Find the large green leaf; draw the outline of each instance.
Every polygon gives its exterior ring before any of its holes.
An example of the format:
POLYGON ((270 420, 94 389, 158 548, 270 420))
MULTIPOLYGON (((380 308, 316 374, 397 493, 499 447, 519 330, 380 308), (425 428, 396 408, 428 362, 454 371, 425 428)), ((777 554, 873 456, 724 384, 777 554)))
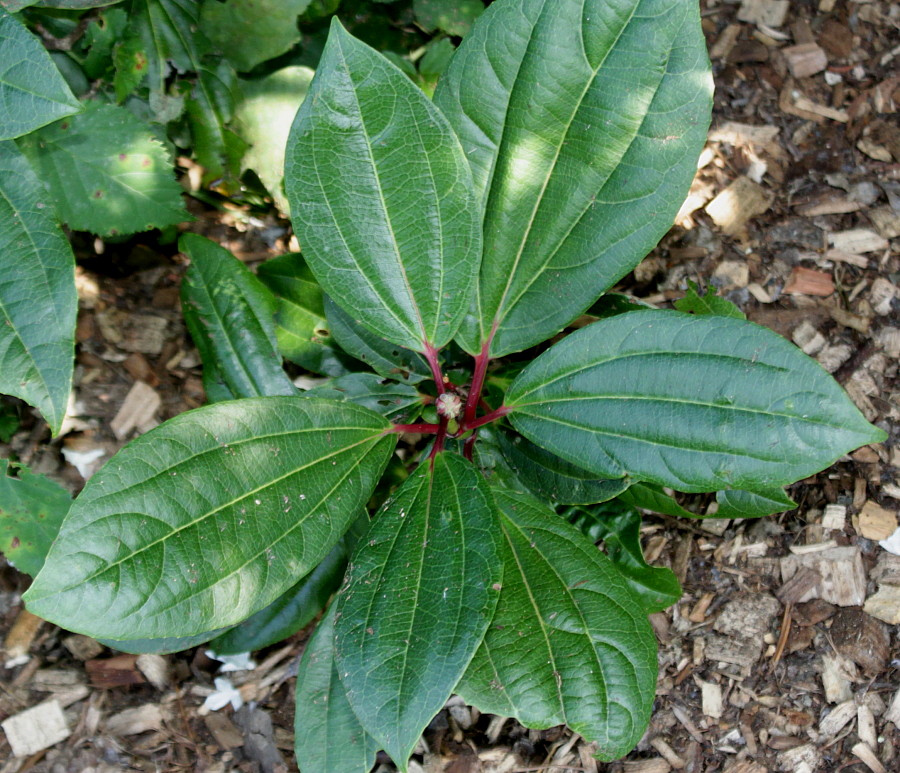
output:
POLYGON ((205 237, 188 233, 179 239, 179 248, 190 257, 191 263, 182 283, 182 303, 186 323, 204 363, 204 384, 208 387, 220 378, 234 397, 257 397, 296 394, 296 390, 282 368, 281 357, 278 351, 274 325, 275 299, 271 292, 238 260, 225 249, 205 237))
POLYGON ((310 0, 227 0, 223 2, 216 0, 205 0, 201 12, 202 29, 212 42, 233 64, 238 71, 249 71, 258 64, 287 52, 301 38, 297 20, 310 4, 310 0))
POLYGON ((29 165, 11 141, 0 143, 0 259, 4 268, 0 273, 0 392, 14 395, 39 408, 55 435, 60 431, 71 389, 74 361, 74 339, 77 305, 74 277, 75 261, 70 245, 55 221, 46 193, 29 165))
POLYGON ((0 117, 0 140, 6 140, 26 134, 54 121, 79 111, 81 107, 40 41, 17 19, 0 6, 0 117))
POLYGON ((169 153, 147 125, 123 107, 93 103, 83 112, 35 132, 20 140, 20 146, 48 188, 61 218, 73 229, 90 231, 105 236, 127 234, 170 225, 191 219, 182 202, 181 189, 174 177, 169 153))
POLYGON ((307 391, 307 395, 340 400, 347 400, 366 407, 398 423, 410 423, 418 417, 424 404, 424 397, 414 386, 386 380, 375 374, 369 373, 353 373, 332 380, 325 384, 307 391))
POLYGON ((534 345, 561 329, 642 259, 668 229, 691 183, 710 117, 712 82, 696 4, 675 0, 498 0, 480 17, 438 85, 435 100, 457 132, 470 161, 484 210, 484 255, 474 307, 460 330, 459 340, 469 352, 478 352, 498 325, 490 352, 496 357, 534 345))
POLYGON ((628 752, 642 736, 650 716, 656 688, 656 642, 644 609, 610 560, 573 527, 529 495, 494 488, 499 518, 504 571, 503 586, 494 619, 457 691, 469 703, 486 712, 514 717, 528 727, 545 728, 564 723, 588 740, 598 742, 598 758, 612 760, 628 752))
POLYGON ((385 419, 357 405, 298 397, 274 397, 230 401, 182 414, 126 446, 93 477, 73 505, 40 574, 25 596, 29 610, 68 629, 97 637, 128 639, 189 636, 240 622, 274 600, 318 564, 360 513, 386 464, 396 440, 385 419))
POLYGON ((447 700, 473 655, 494 612, 502 575, 489 490, 475 467, 456 454, 442 453, 413 472, 379 516, 352 556, 338 604, 336 623, 337 664, 350 703, 362 724, 403 771, 421 733, 447 700))
POLYGON ((267 261, 258 268, 257 276, 275 295, 278 301, 276 316, 276 335, 279 349, 285 358, 312 372, 335 377, 344 375, 352 369, 353 359, 346 356, 336 344, 325 318, 322 290, 300 253, 289 253, 267 261))
POLYGON ((10 466, 8 460, 0 458, 0 550, 17 569, 34 577, 40 571, 46 556, 72 501, 69 492, 57 483, 24 467, 16 467, 17 477, 10 477, 10 466))
POLYGON ((130 12, 130 25, 125 42, 139 41, 149 84, 152 90, 163 91, 166 79, 172 67, 179 72, 198 71, 202 54, 208 53, 209 41, 198 31, 200 8, 200 0, 132 0, 130 12))
POLYGON ((467 306, 481 251, 478 211, 468 164, 456 136, 439 111, 412 81, 381 55, 346 32, 335 18, 313 82, 292 126, 286 157, 285 184, 295 228, 306 258, 327 294, 356 315, 364 326, 396 344, 419 351, 443 346, 453 337, 467 306))
POLYGON ((512 423, 522 434, 548 450, 604 478, 629 476, 691 493, 724 489, 766 490, 803 478, 832 464, 841 455, 864 444, 882 441, 886 434, 868 423, 836 382, 816 363, 776 333, 743 320, 652 310, 631 312, 603 320, 577 331, 543 353, 514 380, 506 396, 512 423))
POLYGON ((148 653, 165 654, 183 651, 205 643, 228 629, 217 629, 185 637, 169 637, 126 640, 127 641, 101 638, 100 643, 106 646, 119 651, 134 654, 144 654, 148 653))
POLYGON ((646 510, 675 517, 699 518, 703 516, 690 511, 680 505, 659 486, 649 483, 635 483, 617 497, 618 501, 635 508, 646 510))
POLYGON ((312 572, 266 607, 210 642, 211 649, 218 655, 231 655, 255 651, 276 643, 297 632, 314 619, 326 606, 330 598, 340 585, 347 562, 347 551, 342 539, 312 572))
POLYGON ((324 305, 326 319, 332 335, 342 349, 353 357, 365 363, 377 373, 385 377, 411 384, 415 384, 432 377, 429 367, 423 356, 419 353, 392 343, 362 327, 355 319, 326 295, 324 305))
POLYGON ((348 701, 335 664, 334 633, 335 603, 320 622, 305 649, 299 666, 296 691, 295 734, 295 750, 297 762, 302 773, 368 773, 373 767, 378 746, 374 739, 365 731, 354 713, 348 701))

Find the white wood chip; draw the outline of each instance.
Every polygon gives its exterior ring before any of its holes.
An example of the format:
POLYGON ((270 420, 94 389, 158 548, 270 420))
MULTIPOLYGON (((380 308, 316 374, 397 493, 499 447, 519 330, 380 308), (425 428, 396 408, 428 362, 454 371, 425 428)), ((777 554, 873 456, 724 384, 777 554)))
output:
POLYGON ((846 520, 847 506, 836 504, 828 504, 825 509, 822 521, 823 528, 827 530, 835 530, 840 531, 844 529, 846 524, 846 520))
POLYGON ((836 735, 840 731, 852 720, 857 716, 858 707, 855 701, 851 699, 837 704, 821 721, 819 725, 819 731, 820 735, 826 738, 830 738, 836 735))
POLYGON ((5 732, 15 757, 26 757, 48 748, 66 739, 70 734, 62 708, 56 700, 49 700, 8 718, 0 724, 5 732))
POLYGON ((828 235, 828 240, 831 246, 844 252, 856 254, 884 250, 889 246, 889 241, 873 230, 859 228, 838 232, 828 235))
POLYGON ((702 707, 703 713, 707 716, 717 719, 721 718, 723 713, 723 699, 721 686, 714 682, 701 682, 702 707))
POLYGON ((135 429, 145 428, 154 421, 155 414, 161 405, 161 399, 158 393, 147 384, 141 381, 136 381, 128 393, 120 409, 110 424, 111 428, 117 439, 124 440, 135 429))

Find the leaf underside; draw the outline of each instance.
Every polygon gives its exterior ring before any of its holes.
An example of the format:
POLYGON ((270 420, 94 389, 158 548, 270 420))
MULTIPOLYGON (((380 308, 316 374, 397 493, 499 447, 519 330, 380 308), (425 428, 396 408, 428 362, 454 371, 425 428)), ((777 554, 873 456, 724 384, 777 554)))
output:
POLYGON ((126 446, 94 476, 73 505, 42 571, 25 596, 30 611, 65 628, 97 637, 124 639, 189 636, 238 623, 273 601, 323 559, 364 507, 397 441, 385 419, 357 405, 299 397, 269 397, 219 403, 182 414, 126 446))
POLYGON ((764 492, 820 471, 849 450, 883 439, 885 433, 869 424, 835 381, 820 366, 774 332, 740 319, 651 310, 637 311, 602 320, 568 336, 538 357, 512 382, 506 397, 512 424, 524 435, 548 450, 604 478, 630 477, 690 492, 736 489, 764 492))

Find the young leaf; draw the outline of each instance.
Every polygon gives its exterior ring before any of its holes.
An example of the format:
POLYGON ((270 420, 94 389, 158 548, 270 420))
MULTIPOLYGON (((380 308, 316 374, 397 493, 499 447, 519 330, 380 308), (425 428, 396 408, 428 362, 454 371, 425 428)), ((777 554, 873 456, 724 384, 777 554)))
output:
POLYGON ((186 323, 204 363, 204 383, 207 387, 216 384, 219 376, 233 397, 257 397, 296 394, 296 390, 282 368, 281 357, 277 348, 274 322, 275 300, 272 294, 245 266, 225 249, 205 237, 188 233, 179 238, 179 247, 192 261, 182 283, 182 304, 186 323))
POLYGON ((604 291, 638 263, 668 229, 690 185, 709 122, 712 88, 706 44, 693 3, 657 0, 498 0, 479 18, 439 84, 434 99, 456 131, 471 163, 484 211, 484 254, 475 306, 460 330, 459 339, 466 350, 477 354, 498 326, 490 351, 496 357, 537 344, 563 328, 604 291))
POLYGON ((334 635, 335 603, 329 610, 318 625, 304 652, 299 666, 296 690, 295 735, 295 754, 302 773, 368 773, 374 765, 378 744, 363 728, 353 711, 348 701, 335 664, 334 635))
POLYGON ((273 602, 238 625, 212 640, 209 647, 219 655, 237 654, 255 651, 276 643, 299 631, 312 620, 324 609, 332 595, 340 587, 347 561, 347 552, 342 539, 314 570, 273 602))
POLYGON ((346 309, 354 310, 363 326, 394 343, 418 351, 441 347, 453 337, 467 306, 482 247, 478 214, 468 163, 449 124, 421 90, 380 54, 348 34, 335 18, 313 82, 292 126, 286 157, 285 184, 294 224, 306 258, 327 294, 346 309))
POLYGON ((7 140, 27 134, 47 124, 79 111, 81 106, 40 41, 17 19, 0 6, 0 102, 3 106, 2 118, 0 118, 0 140, 7 140))
POLYGON ((191 219, 183 205, 180 187, 172 174, 172 162, 166 149, 146 125, 126 108, 93 103, 84 112, 40 130, 20 140, 20 146, 48 188, 61 218, 73 229, 90 231, 105 236, 128 234, 171 225, 191 219))
POLYGON ((803 478, 832 464, 839 456, 861 445, 881 441, 886 434, 868 423, 836 382, 816 363, 774 332, 742 320, 651 310, 630 312, 597 322, 576 332, 544 352, 514 380, 507 394, 511 422, 522 434, 548 450, 604 478, 632 477, 692 493, 725 489, 766 490, 803 478))
POLYGON ((415 470, 376 519, 352 557, 338 603, 336 622, 337 667, 352 707, 364 727, 388 753, 403 772, 421 732, 447 700, 478 646, 495 608, 501 575, 490 494, 477 469, 457 454, 443 453, 415 470))
POLYGON ((674 306, 679 311, 701 315, 716 315, 742 319, 746 319, 746 315, 734 304, 725 298, 717 296, 713 287, 708 287, 706 293, 701 296, 698 291, 698 285, 694 282, 688 279, 688 288, 685 297, 675 301, 674 306))
POLYGON ((408 423, 414 421, 421 411, 424 403, 423 397, 414 386, 385 380, 376 374, 368 373, 353 373, 332 380, 326 384, 309 390, 305 395, 340 400, 346 400, 366 407, 398 423, 408 423))
POLYGON ((630 485, 626 477, 613 480, 602 480, 586 470, 555 455, 519 436, 512 437, 500 430, 497 435, 501 451, 518 478, 534 493, 544 500, 556 504, 592 504, 609 500, 623 492, 630 485))
POLYGON ((257 276, 276 296, 278 305, 276 315, 276 335, 279 349, 285 358, 312 372, 334 377, 345 375, 352 369, 352 359, 339 350, 325 319, 322 290, 312 273, 299 253, 290 253, 267 261, 258 268, 257 276))
POLYGON ((528 495, 493 488, 500 526, 501 554, 504 570, 503 585, 495 616, 484 639, 457 690, 465 701, 485 712, 514 717, 529 728, 545 728, 564 723, 589 741, 598 742, 598 758, 611 761, 629 751, 638 742, 649 720, 656 687, 656 643, 644 609, 608 557, 558 515, 528 495))
POLYGON ((0 142, 0 254, 8 267, 0 281, 0 392, 18 397, 38 408, 55 434, 60 432, 71 389, 74 361, 74 339, 77 305, 74 277, 75 260, 69 243, 56 223, 43 188, 27 162, 11 141, 0 142))
POLYGON ((797 504, 780 488, 753 491, 727 490, 717 492, 716 497, 718 508, 715 514, 715 518, 755 518, 783 512, 796 508, 797 504))
POLYGON ((345 311, 326 295, 324 301, 325 315, 332 335, 342 349, 353 357, 365 363, 379 375, 409 384, 416 384, 431 377, 431 371, 425 359, 419 353, 392 343, 370 332, 359 324, 345 311))
POLYGON ((269 397, 221 403, 184 413, 127 445, 92 478, 73 505, 40 574, 25 596, 29 610, 72 631, 118 640, 188 636, 238 623, 271 602, 321 561, 364 507, 394 447, 396 435, 386 434, 387 420, 354 404, 297 397, 269 397))
POLYGON ((33 577, 40 571, 48 551, 72 502, 70 493, 57 483, 42 475, 33 473, 25 467, 18 467, 16 479, 9 476, 10 466, 8 459, 0 459, 0 551, 16 569, 33 577))

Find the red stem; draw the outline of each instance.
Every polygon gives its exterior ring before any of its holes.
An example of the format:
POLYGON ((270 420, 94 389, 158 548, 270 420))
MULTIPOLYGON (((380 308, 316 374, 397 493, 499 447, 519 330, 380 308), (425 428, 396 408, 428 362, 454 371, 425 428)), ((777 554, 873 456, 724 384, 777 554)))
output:
POLYGON ((493 411, 465 424, 463 428, 464 431, 473 430, 492 422, 504 416, 510 412, 511 408, 505 406, 501 406, 493 411))
POLYGON ((473 432, 464 442, 463 451, 464 458, 471 462, 473 459, 473 449, 477 436, 477 432, 473 432))
POLYGON ((463 424, 468 427, 475 418, 476 410, 480 400, 489 361, 489 349, 491 341, 490 338, 484 345, 481 353, 474 356, 475 364, 472 382, 470 388, 465 407, 463 424))
POLYGON ((445 392, 445 384, 439 361, 438 352, 430 343, 426 342, 424 354, 432 372, 432 376, 435 382, 438 396, 445 392))
POLYGON ((410 433, 433 434, 438 433, 441 427, 437 424, 427 423, 415 423, 413 424, 397 424, 392 426, 387 432, 398 433, 410 433))
POLYGON ((436 437, 428 458, 433 460, 436 455, 444 450, 444 442, 447 435, 447 419, 442 417, 436 437))

